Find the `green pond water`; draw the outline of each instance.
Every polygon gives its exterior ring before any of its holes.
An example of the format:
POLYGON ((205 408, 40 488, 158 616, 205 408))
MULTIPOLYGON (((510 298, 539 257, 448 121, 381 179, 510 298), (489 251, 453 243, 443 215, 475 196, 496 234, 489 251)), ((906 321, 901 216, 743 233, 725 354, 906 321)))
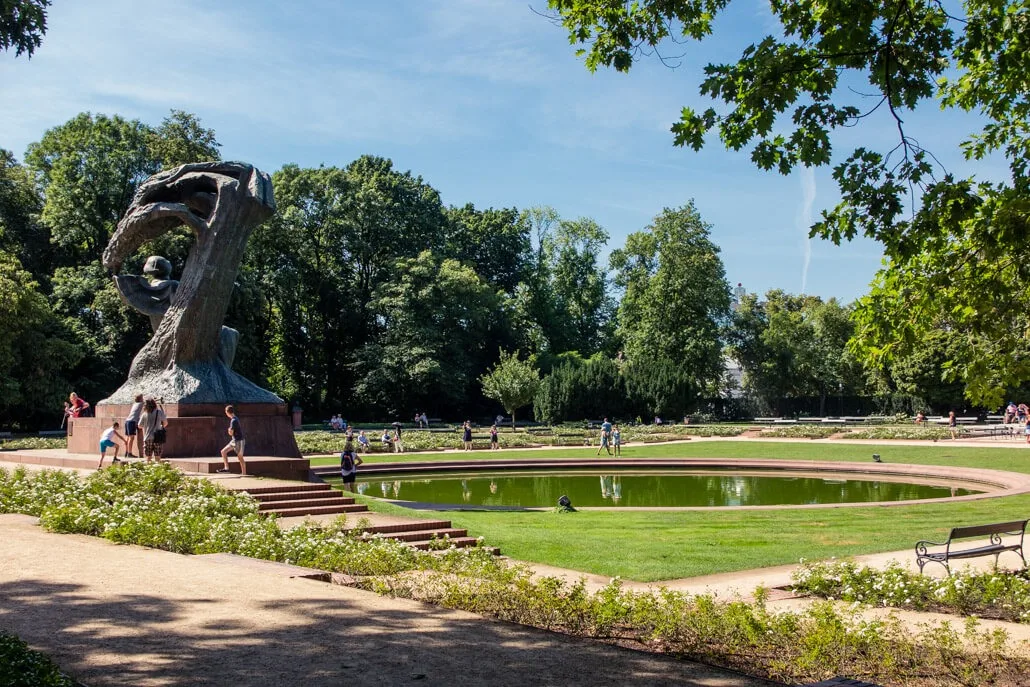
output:
POLYGON ((357 492, 370 496, 426 503, 505 507, 553 507, 561 495, 568 495, 574 506, 661 507, 832 504, 863 502, 899 501, 967 495, 978 492, 966 488, 856 479, 828 474, 824 477, 744 474, 725 471, 691 472, 682 471, 612 472, 607 473, 534 471, 514 473, 509 472, 456 474, 358 477, 357 492))

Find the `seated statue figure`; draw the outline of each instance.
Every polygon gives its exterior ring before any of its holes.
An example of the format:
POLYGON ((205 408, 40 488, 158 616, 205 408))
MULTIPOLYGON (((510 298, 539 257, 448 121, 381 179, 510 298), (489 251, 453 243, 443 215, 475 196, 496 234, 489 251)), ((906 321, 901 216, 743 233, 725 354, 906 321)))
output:
MULTIPOLYGON (((147 258, 143 269, 144 275, 117 275, 113 277, 118 291, 124 302, 136 310, 149 317, 153 332, 157 331, 163 317, 171 305, 180 282, 170 278, 172 270, 171 262, 164 257, 155 255, 147 258)), ((221 326, 218 355, 227 367, 231 367, 234 359, 240 333, 233 328, 221 326)))

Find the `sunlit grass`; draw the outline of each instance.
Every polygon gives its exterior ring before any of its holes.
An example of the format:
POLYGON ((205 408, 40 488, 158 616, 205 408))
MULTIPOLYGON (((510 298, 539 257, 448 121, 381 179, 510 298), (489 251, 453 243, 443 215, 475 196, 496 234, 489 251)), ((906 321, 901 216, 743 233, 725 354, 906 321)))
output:
MULTIPOLYGON (((594 511, 573 513, 461 511, 406 513, 446 518, 514 558, 583 571, 643 581, 671 579, 799 562, 799 558, 816 559, 909 549, 920 539, 941 537, 952 526, 1030 518, 1030 495, 967 502, 816 509, 687 511, 681 512, 594 511)), ((1011 448, 951 446, 943 442, 924 446, 839 444, 824 442, 695 441, 687 443, 632 446, 624 448, 624 462, 651 457, 682 457, 856 461, 871 462, 872 453, 879 453, 885 462, 979 467, 1030 473, 1030 449, 1015 443, 1011 448)), ((487 461, 498 458, 596 458, 595 449, 583 448, 553 450, 385 455, 370 456, 369 463, 467 459, 487 461)), ((374 509, 380 509, 377 499, 363 499, 374 509)))

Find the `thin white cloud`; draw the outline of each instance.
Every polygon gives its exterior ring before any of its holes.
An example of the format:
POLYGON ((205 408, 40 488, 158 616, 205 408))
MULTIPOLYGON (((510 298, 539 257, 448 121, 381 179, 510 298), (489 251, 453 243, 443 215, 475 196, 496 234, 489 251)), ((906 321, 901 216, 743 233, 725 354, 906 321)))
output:
POLYGON ((806 293, 809 269, 812 255, 812 240, 809 236, 809 230, 813 222, 812 211, 816 196, 816 183, 814 171, 810 167, 806 166, 800 169, 800 178, 802 193, 802 201, 798 219, 798 226, 803 234, 803 238, 801 290, 801 295, 806 293))

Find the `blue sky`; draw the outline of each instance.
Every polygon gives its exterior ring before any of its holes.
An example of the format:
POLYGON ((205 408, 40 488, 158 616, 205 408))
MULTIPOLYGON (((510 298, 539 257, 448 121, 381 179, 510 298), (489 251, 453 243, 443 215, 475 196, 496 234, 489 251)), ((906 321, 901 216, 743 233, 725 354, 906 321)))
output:
MULTIPOLYGON (((545 10, 544 0, 394 0, 390 2, 151 1, 97 0, 86 3, 55 0, 43 45, 31 60, 0 54, 0 145, 22 156, 28 144, 81 111, 117 114, 156 125, 173 108, 191 111, 216 132, 225 158, 248 161, 271 173, 289 161, 303 166, 344 165, 364 153, 390 157, 398 169, 411 170, 439 190, 447 204, 503 207, 553 206, 565 218, 593 217, 611 234, 609 248, 621 246, 628 233, 642 229, 665 207, 678 207, 693 199, 722 251, 728 280, 760 293, 772 288, 851 300, 863 294, 882 259, 878 244, 862 239, 840 246, 806 238, 808 222, 837 200, 829 170, 799 171, 788 177, 756 171, 745 152, 728 153, 716 141, 701 153, 673 147, 669 129, 684 105, 706 106, 696 90, 705 62, 732 59, 743 47, 773 29, 765 6, 757 0, 743 0, 719 24, 717 38, 689 49, 673 70, 652 59, 640 61, 628 75, 586 71, 563 30, 530 9, 545 10)), ((907 119, 961 177, 967 173, 954 150, 955 137, 973 129, 971 118, 937 112, 932 104, 907 119)), ((893 146, 893 124, 875 116, 837 141, 839 152, 863 144, 893 146)))

